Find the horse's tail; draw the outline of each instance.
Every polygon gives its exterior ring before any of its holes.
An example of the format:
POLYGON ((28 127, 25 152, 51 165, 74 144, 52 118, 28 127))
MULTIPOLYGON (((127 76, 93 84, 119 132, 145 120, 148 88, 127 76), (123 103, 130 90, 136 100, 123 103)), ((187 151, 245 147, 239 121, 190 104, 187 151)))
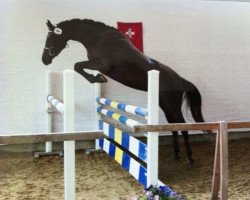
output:
POLYGON ((185 88, 187 88, 187 89, 184 93, 184 97, 183 97, 186 101, 187 108, 189 108, 191 112, 192 116, 196 122, 204 122, 204 119, 202 113, 202 99, 199 90, 191 83, 187 81, 186 83, 185 81, 185 88))

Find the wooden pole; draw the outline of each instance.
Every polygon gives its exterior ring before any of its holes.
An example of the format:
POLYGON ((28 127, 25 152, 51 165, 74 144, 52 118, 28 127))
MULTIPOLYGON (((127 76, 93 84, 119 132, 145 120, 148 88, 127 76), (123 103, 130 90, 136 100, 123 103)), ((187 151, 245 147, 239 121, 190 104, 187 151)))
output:
POLYGON ((220 122, 220 171, 221 193, 221 200, 227 200, 228 198, 228 136, 227 123, 225 122, 220 122))
POLYGON ((220 130, 217 130, 216 141, 215 148, 214 165, 213 173, 212 188, 212 192, 211 200, 217 200, 218 198, 220 186, 220 130))
MULTIPOLYGON (((219 128, 219 123, 217 122, 206 122, 202 123, 184 123, 164 124, 157 124, 159 125, 147 124, 135 125, 134 128, 133 132, 144 132, 149 131, 156 132, 175 131, 180 131, 199 130, 205 130, 203 131, 210 130, 218 130, 219 128)), ((233 129, 250 128, 250 122, 248 121, 240 121, 238 122, 228 122, 228 129, 233 129)))
POLYGON ((91 131, 71 132, 66 132, 46 133, 37 133, 25 134, 13 135, 9 135, 3 134, 5 135, 0 135, 0 145, 15 144, 22 144, 37 143, 41 143, 49 141, 53 142, 70 141, 74 140, 75 141, 87 141, 94 140, 98 138, 101 138, 106 137, 103 133, 103 131, 95 130, 97 131, 91 131))
POLYGON ((210 130, 218 130, 219 128, 219 123, 215 122, 207 122, 205 123, 183 123, 165 124, 151 124, 135 125, 133 131, 136 132, 143 132, 147 131, 156 132, 177 131, 200 130, 205 130, 203 131, 210 130))

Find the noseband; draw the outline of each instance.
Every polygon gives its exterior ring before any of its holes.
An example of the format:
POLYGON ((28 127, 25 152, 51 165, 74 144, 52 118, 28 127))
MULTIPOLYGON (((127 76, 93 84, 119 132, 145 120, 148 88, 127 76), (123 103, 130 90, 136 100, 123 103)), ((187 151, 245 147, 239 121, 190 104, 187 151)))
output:
POLYGON ((44 47, 44 50, 47 50, 50 56, 54 56, 55 54, 52 48, 54 47, 48 48, 49 47, 44 47))
MULTIPOLYGON (((55 55, 55 52, 53 51, 53 47, 49 48, 45 46, 44 49, 45 51, 46 49, 51 57, 55 55)), ((66 44, 65 48, 68 48, 69 46, 67 43, 66 44)))

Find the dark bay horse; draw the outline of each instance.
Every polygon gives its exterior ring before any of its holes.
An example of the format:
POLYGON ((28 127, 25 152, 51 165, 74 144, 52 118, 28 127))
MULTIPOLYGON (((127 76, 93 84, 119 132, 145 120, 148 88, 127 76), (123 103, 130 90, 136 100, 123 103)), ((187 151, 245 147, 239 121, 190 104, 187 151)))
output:
MULTIPOLYGON (((74 69, 91 83, 99 82, 102 83, 107 81, 105 75, 129 87, 140 90, 147 91, 147 71, 154 69, 160 71, 160 106, 164 113, 169 123, 186 123, 181 110, 183 99, 185 99, 193 117, 196 122, 204 122, 201 110, 202 101, 201 96, 197 88, 190 82, 181 77, 177 73, 167 66, 157 61, 146 56, 136 49, 127 38, 127 37, 116 29, 99 22, 87 19, 82 20, 78 19, 73 19, 69 21, 64 21, 54 26, 50 21, 46 21, 49 30, 45 46, 42 57, 42 60, 45 65, 51 64, 53 59, 66 47, 69 40, 79 41, 86 48, 88 60, 75 63, 74 69), (102 73, 95 76, 84 71, 86 69, 97 70, 102 73)), ((186 148, 186 152, 189 162, 193 163, 192 153, 188 137, 188 131, 182 131, 186 148)), ((179 158, 178 132, 173 131, 173 146, 175 159, 179 158)))

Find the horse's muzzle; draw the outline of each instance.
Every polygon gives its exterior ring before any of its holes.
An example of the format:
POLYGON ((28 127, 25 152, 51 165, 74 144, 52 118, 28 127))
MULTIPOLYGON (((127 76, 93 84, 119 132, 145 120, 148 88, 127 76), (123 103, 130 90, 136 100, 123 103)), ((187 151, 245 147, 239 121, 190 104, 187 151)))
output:
POLYGON ((47 57, 43 56, 42 58, 42 62, 46 65, 48 65, 52 63, 52 59, 48 59, 47 57))

